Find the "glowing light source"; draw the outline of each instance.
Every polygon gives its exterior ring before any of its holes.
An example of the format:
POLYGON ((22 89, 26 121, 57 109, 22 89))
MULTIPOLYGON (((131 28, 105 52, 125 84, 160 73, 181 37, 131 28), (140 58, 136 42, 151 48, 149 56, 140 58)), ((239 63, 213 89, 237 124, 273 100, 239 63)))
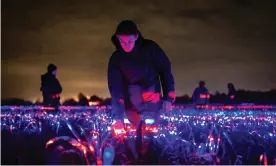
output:
MULTIPOLYGON (((153 126, 154 120, 149 118, 145 120, 146 125, 142 129, 147 133, 154 133, 154 138, 165 146, 169 146, 180 156, 189 155, 192 153, 191 149, 208 149, 209 152, 203 151, 201 156, 216 155, 213 160, 217 163, 224 162, 217 153, 219 148, 224 148, 223 144, 227 143, 235 150, 235 139, 241 139, 240 137, 236 138, 232 137, 235 132, 243 132, 247 139, 255 136, 264 141, 274 140, 276 136, 275 131, 276 117, 275 106, 261 105, 218 106, 209 105, 204 107, 207 111, 198 111, 188 106, 174 107, 175 109, 165 113, 160 116, 162 120, 166 121, 166 125, 153 126), (201 144, 194 139, 194 136, 198 130, 208 133, 202 137, 204 144, 201 144), (179 151, 180 146, 184 146, 190 152, 180 153, 179 151), (189 134, 189 138, 182 137, 185 133, 189 134), (263 111, 271 108, 274 111, 263 111), (221 126, 219 129, 215 126, 221 126)), ((112 139, 117 138, 127 139, 135 137, 131 133, 135 134, 136 128, 131 125, 127 119, 124 119, 125 124, 110 123, 113 121, 106 113, 112 108, 108 106, 106 107, 90 106, 92 107, 64 106, 59 107, 62 111, 53 115, 46 111, 49 107, 27 106, 2 106, 1 110, 1 130, 6 130, 11 132, 34 133, 40 133, 45 125, 41 125, 42 120, 50 126, 58 133, 62 125, 76 120, 82 132, 87 131, 88 140, 92 140, 93 144, 100 141, 95 139, 99 139, 101 133, 108 133, 113 132, 112 139), (91 110, 98 113, 92 115, 91 110), (106 111, 96 111, 98 110, 108 110, 106 111)), ((76 142, 72 142, 72 145, 79 148, 84 155, 93 152, 98 153, 98 149, 88 145, 78 135, 73 126, 69 125, 68 128, 76 138, 76 142)), ((267 165, 271 159, 268 154, 264 153, 259 156, 259 162, 263 165, 267 165)), ((52 139, 46 143, 46 147, 56 141, 52 139)), ((237 154, 237 161, 239 157, 237 154)))
POLYGON ((200 94, 200 98, 203 99, 209 99, 210 97, 210 95, 208 94, 200 94))
POLYGON ((155 122, 154 119, 146 119, 145 122, 147 124, 153 124, 155 122))
POLYGON ((89 106, 96 106, 100 104, 100 102, 98 101, 89 101, 89 106))

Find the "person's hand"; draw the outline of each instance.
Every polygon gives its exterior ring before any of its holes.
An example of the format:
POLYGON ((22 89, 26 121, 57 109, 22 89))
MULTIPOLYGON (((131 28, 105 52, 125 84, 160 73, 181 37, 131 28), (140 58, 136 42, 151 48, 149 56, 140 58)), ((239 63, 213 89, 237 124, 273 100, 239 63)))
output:
POLYGON ((112 108, 110 112, 110 116, 114 119, 119 119, 119 120, 121 119, 123 114, 125 110, 124 100, 123 99, 119 99, 119 98, 117 99, 112 101, 112 108))
POLYGON ((172 108, 172 103, 169 101, 163 101, 163 105, 162 106, 164 111, 166 112, 171 110, 172 108))
POLYGON ((172 92, 169 92, 168 96, 172 99, 172 102, 175 102, 176 96, 175 92, 174 91, 170 91, 172 92))
POLYGON ((123 122, 120 120, 115 120, 111 126, 111 130, 112 129, 114 134, 117 135, 124 134, 125 133, 124 126, 123 122))
POLYGON ((151 102, 156 103, 160 101, 160 94, 159 93, 149 92, 143 92, 142 97, 144 102, 151 102))
POLYGON ((123 99, 119 99, 119 103, 122 104, 124 104, 124 100, 123 99))

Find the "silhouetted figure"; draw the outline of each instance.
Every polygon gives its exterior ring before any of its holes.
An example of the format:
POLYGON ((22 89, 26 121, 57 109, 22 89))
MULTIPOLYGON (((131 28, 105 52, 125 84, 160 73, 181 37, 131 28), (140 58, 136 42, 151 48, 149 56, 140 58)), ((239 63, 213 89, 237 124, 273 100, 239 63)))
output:
POLYGON ((207 88, 205 87, 205 83, 204 81, 200 81, 199 83, 199 87, 197 87, 194 91, 192 96, 193 102, 196 105, 205 105, 209 103, 210 95, 207 88))
POLYGON ((233 83, 228 83, 227 88, 228 86, 228 100, 227 104, 235 104, 236 102, 236 90, 233 83))
POLYGON ((56 77, 57 71, 57 67, 53 64, 49 64, 48 66, 47 73, 41 76, 41 86, 40 90, 42 91, 43 99, 43 105, 45 106, 49 106, 57 108, 60 104, 60 95, 62 91, 62 88, 57 78, 56 77))
POLYGON ((175 99, 175 93, 174 78, 172 74, 170 61, 162 49, 154 41, 145 39, 142 36, 134 22, 129 20, 124 20, 119 24, 115 33, 112 37, 112 42, 117 48, 109 60, 108 71, 108 83, 109 89, 112 99, 112 105, 113 109, 112 112, 114 119, 122 120, 125 112, 131 124, 137 127, 137 131, 139 131, 141 127, 141 117, 147 116, 153 119, 158 123, 160 112, 163 104, 163 110, 169 110, 172 103, 175 99), (161 85, 163 92, 163 101, 161 101, 161 85))

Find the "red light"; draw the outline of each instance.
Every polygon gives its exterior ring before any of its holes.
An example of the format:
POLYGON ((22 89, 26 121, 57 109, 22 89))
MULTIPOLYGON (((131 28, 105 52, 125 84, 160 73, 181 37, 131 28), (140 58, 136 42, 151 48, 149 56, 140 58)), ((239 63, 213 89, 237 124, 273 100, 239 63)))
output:
POLYGON ((159 101, 160 101, 160 94, 159 93, 149 92, 143 92, 142 96, 143 100, 143 101, 147 102, 151 102, 156 103, 159 101))
POLYGON ((55 142, 53 140, 49 140, 46 144, 46 148, 47 147, 51 144, 55 142))
POLYGON ((260 163, 263 159, 263 154, 261 154, 259 159, 260 161, 260 163))
POLYGON ((94 152, 95 150, 93 146, 91 144, 89 147, 90 151, 94 152))
POLYGON ((126 133, 127 132, 123 129, 114 129, 115 136, 116 135, 118 135, 126 133))
POLYGON ((203 99, 209 99, 210 97, 210 95, 208 94, 200 94, 200 98, 203 99))
POLYGON ((41 109, 46 110, 55 110, 55 108, 51 107, 44 107, 41 109))
POLYGON ((217 156, 216 158, 216 162, 219 163, 220 163, 220 160, 217 156))
POLYGON ((158 132, 158 129, 155 127, 145 127, 144 130, 148 132, 153 132, 154 133, 158 132))
POLYGON ((102 165, 103 163, 101 159, 102 158, 97 158, 97 165, 102 165))
POLYGON ((207 98, 205 94, 200 94, 200 98, 203 99, 207 98))

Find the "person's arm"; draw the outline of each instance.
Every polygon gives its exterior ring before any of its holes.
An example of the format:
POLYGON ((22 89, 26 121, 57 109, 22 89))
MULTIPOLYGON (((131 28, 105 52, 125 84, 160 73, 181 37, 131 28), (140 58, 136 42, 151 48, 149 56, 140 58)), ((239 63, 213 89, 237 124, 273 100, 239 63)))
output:
POLYGON ((59 79, 56 79, 57 83, 56 84, 56 91, 59 95, 62 91, 62 88, 58 80, 59 79))
POLYGON ((120 121, 123 117, 125 108, 124 107, 124 85, 123 76, 120 70, 116 64, 116 60, 114 56, 115 55, 112 55, 109 60, 107 77, 108 81, 108 86, 111 97, 112 111, 112 115, 114 119, 120 119, 120 121))
POLYGON ((41 84, 40 91, 44 92, 44 88, 43 75, 41 75, 41 84))
POLYGON ((48 92, 52 94, 53 95, 60 94, 62 92, 62 88, 57 78, 53 76, 52 76, 49 81, 48 88, 49 86, 48 92))
POLYGON ((48 86, 46 82, 45 77, 44 75, 41 75, 41 86, 40 91, 44 92, 45 93, 49 93, 49 88, 46 86, 48 86))
POLYGON ((155 57, 157 69, 158 70, 161 83, 163 92, 163 98, 164 100, 173 102, 175 99, 175 84, 174 79, 171 68, 171 63, 169 59, 166 55, 164 51, 155 43, 154 44, 155 57))
POLYGON ((196 102, 198 98, 198 89, 196 88, 193 93, 192 96, 193 103, 197 103, 196 102))

